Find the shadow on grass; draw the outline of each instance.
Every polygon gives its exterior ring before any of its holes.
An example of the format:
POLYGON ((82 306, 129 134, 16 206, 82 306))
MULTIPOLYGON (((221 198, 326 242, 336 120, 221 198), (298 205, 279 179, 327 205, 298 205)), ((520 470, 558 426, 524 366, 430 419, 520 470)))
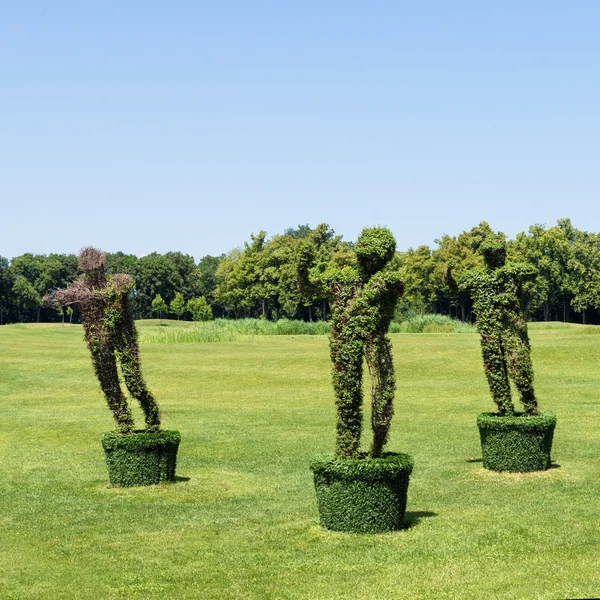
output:
POLYGON ((424 518, 434 517, 437 516, 437 513, 429 511, 407 511, 405 514, 405 520, 404 518, 405 525, 405 529, 411 528, 419 524, 420 521, 424 518))
POLYGON ((181 482, 185 482, 190 481, 191 478, 189 477, 180 476, 176 475, 174 479, 175 484, 176 483, 181 482))
MULTIPOLYGON (((482 463, 482 458, 467 458, 464 462, 471 463, 482 463)), ((561 468, 561 465, 555 462, 551 462, 550 467, 549 465, 548 470, 561 468)))

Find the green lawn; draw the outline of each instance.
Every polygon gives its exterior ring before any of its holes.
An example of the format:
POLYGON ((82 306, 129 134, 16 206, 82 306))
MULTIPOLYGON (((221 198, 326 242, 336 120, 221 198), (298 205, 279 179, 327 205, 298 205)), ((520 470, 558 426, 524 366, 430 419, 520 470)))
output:
POLYGON ((542 408, 554 411, 558 416, 553 455, 556 465, 545 473, 521 475, 498 474, 482 470, 476 416, 492 408, 482 371, 477 334, 393 334, 398 387, 390 449, 412 453, 416 463, 409 488, 408 529, 385 535, 354 535, 326 532, 319 527, 308 462, 310 455, 333 448, 334 414, 327 341, 323 336, 270 336, 220 343, 146 343, 141 347, 145 374, 162 407, 164 427, 181 431, 177 484, 145 488, 109 489, 100 440, 102 432, 112 428, 111 416, 100 393, 79 327, 37 326, 0 327, 0 397, 3 409, 0 430, 0 599, 148 598, 255 599, 514 598, 573 598, 600 597, 600 336, 583 334, 591 328, 555 325, 551 328, 533 325, 531 332, 537 389, 542 408))

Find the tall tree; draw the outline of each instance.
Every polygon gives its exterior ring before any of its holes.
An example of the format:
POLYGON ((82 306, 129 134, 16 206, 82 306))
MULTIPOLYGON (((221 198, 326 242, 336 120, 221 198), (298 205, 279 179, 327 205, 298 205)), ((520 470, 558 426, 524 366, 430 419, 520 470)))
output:
POLYGON ((0 256, 0 325, 4 324, 4 318, 8 313, 12 298, 12 288, 14 283, 8 259, 0 256))
POLYGON ((171 259, 157 253, 152 253, 137 260, 134 276, 135 284, 135 295, 137 308, 141 316, 148 316, 152 312, 151 305, 153 298, 159 294, 168 305, 175 296, 176 292, 182 289, 183 280, 176 265, 171 259))
POLYGON ((186 308, 186 303, 183 295, 181 292, 177 292, 174 298, 171 302, 169 306, 172 313, 176 314, 178 321, 179 321, 181 316, 185 312, 186 308))
POLYGON ((152 311, 158 315, 160 319, 160 323, 162 324, 162 319, 163 313, 165 313, 167 309, 167 305, 161 295, 157 294, 152 301, 151 305, 152 311))
POLYGON ((587 309, 600 307, 600 238, 598 234, 581 231, 577 233, 571 248, 569 263, 569 277, 570 290, 573 295, 571 302, 572 307, 578 312, 582 312, 582 320, 585 325, 587 321, 587 309))

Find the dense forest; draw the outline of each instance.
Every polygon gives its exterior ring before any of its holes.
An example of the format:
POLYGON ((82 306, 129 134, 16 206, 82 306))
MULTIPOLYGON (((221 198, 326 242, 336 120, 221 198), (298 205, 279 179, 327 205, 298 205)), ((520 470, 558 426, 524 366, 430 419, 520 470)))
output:
MULTIPOLYGON (((293 318, 310 320, 328 319, 328 302, 314 291, 299 289, 296 274, 296 257, 299 246, 308 237, 318 249, 317 261, 324 265, 335 255, 352 254, 353 243, 345 241, 324 223, 314 228, 302 224, 269 238, 264 231, 250 237, 249 241, 221 256, 205 256, 197 262, 192 256, 178 252, 154 253, 141 257, 120 252, 106 254, 110 273, 127 273, 133 276, 136 286, 133 301, 136 318, 170 316, 184 319, 205 320, 213 318, 259 317, 268 319, 293 318)), ((529 320, 556 320, 589 323, 600 323, 600 234, 577 230, 568 219, 561 219, 553 226, 534 225, 508 242, 509 259, 534 265, 539 273, 524 299, 529 320)), ((463 273, 482 263, 477 249, 483 238, 493 230, 484 222, 455 237, 444 235, 431 246, 425 245, 397 254, 396 258, 405 284, 405 292, 398 309, 398 320, 416 313, 442 313, 467 321, 472 320, 471 298, 454 284, 463 273)), ((78 315, 46 304, 43 299, 47 292, 62 287, 79 276, 76 254, 35 255, 27 253, 9 260, 0 256, 0 323, 71 320, 78 321, 78 315)))

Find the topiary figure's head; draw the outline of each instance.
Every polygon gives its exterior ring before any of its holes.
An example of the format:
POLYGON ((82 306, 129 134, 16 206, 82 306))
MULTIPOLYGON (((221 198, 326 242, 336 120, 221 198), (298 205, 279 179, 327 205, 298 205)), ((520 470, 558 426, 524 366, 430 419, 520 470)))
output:
POLYGON ((507 250, 505 238, 502 236, 488 236, 481 244, 479 247, 479 253, 483 256, 486 267, 493 269, 504 266, 506 260, 507 250))
POLYGON ((396 242, 394 237, 390 230, 384 227, 363 228, 354 248, 356 253, 358 262, 361 270, 364 275, 370 276, 383 269, 388 262, 393 258, 396 248, 396 242))
POLYGON ((106 263, 106 257, 104 252, 92 247, 85 247, 80 252, 78 258, 79 266, 84 273, 86 282, 93 287, 101 287, 106 281, 105 269, 106 263))

